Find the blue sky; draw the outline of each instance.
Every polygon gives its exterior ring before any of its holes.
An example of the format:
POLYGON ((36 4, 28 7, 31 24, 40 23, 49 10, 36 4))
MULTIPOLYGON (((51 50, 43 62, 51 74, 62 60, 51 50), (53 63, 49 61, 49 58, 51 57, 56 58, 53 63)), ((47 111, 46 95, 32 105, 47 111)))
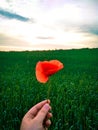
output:
POLYGON ((57 49, 62 49, 83 48, 94 48, 98 47, 98 10, 97 12, 98 4, 98 0, 45 0, 16 0, 1 0, 0 9, 0 50, 36 50, 57 49))

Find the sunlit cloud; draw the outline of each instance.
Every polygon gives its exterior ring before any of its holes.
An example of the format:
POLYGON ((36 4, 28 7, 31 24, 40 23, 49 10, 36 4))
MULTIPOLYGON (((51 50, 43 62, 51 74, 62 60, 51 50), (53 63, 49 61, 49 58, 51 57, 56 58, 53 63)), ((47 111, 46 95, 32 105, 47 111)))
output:
POLYGON ((97 1, 93 0, 89 0, 84 1, 84 0, 75 1, 69 0, 71 1, 60 0, 54 1, 46 0, 48 1, 42 0, 44 1, 37 0, 23 1, 17 0, 17 2, 14 0, 8 2, 7 0, 3 0, 2 4, 0 4, 0 9, 1 7, 0 14, 0 48, 4 49, 4 47, 8 48, 19 49, 19 50, 23 49, 27 50, 28 49, 30 50, 35 48, 36 49, 55 49, 53 48, 61 49, 82 48, 87 47, 89 48, 94 47, 98 47, 98 13, 96 3, 97 5, 97 1))

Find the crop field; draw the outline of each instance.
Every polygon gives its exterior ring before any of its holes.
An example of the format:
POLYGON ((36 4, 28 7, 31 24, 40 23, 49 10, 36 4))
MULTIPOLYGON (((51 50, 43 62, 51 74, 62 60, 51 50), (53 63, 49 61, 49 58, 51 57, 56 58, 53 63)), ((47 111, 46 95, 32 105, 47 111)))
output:
POLYGON ((98 130, 98 48, 94 49, 85 49, 69 50, 37 51, 11 52, 0 52, 0 130, 19 130, 20 128, 21 121, 24 115, 32 106, 41 101, 48 98, 51 100, 52 112, 53 116, 51 120, 52 122, 51 126, 50 126, 49 130, 98 130), (56 59, 60 61, 64 64, 64 68, 52 76, 50 78, 48 82, 44 84, 40 83, 36 80, 35 73, 35 68, 37 61, 51 60, 56 59))

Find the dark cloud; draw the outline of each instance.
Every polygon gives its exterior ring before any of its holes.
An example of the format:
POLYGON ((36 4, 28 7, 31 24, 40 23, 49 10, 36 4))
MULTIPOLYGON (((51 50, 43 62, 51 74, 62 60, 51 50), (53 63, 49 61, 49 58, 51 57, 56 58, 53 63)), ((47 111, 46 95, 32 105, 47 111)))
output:
POLYGON ((17 20, 25 22, 31 20, 29 18, 25 17, 22 16, 15 13, 10 12, 2 9, 0 9, 0 15, 5 17, 9 19, 17 19, 17 20))
POLYGON ((94 24, 92 25, 81 25, 78 27, 80 31, 84 32, 85 34, 85 32, 88 33, 93 34, 98 36, 98 24, 94 24))
POLYGON ((65 25, 64 30, 65 32, 76 31, 74 32, 87 33, 92 34, 98 36, 98 24, 72 24, 68 25, 66 26, 65 24, 64 27, 65 25))
POLYGON ((91 33, 95 35, 98 35, 98 26, 93 26, 95 27, 89 27, 85 28, 85 31, 89 31, 87 32, 91 33))

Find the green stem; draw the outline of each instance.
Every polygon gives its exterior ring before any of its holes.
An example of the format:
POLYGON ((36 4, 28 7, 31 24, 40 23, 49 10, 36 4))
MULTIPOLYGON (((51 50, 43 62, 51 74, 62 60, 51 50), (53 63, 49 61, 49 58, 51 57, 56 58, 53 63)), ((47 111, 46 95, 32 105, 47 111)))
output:
POLYGON ((50 97, 51 86, 49 84, 47 94, 47 99, 51 98, 50 97))

